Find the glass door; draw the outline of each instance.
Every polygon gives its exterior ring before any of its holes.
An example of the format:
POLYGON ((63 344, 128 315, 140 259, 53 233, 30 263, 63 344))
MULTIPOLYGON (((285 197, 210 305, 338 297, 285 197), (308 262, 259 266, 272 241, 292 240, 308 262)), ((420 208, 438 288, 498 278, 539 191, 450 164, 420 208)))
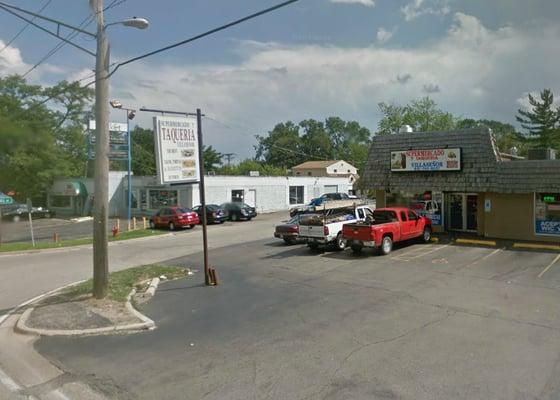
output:
POLYGON ((449 208, 449 218, 448 218, 450 230, 463 230, 463 194, 450 194, 449 199, 447 203, 449 208))
POLYGON ((477 230, 477 195, 468 194, 466 197, 466 230, 470 230, 474 231, 477 230))

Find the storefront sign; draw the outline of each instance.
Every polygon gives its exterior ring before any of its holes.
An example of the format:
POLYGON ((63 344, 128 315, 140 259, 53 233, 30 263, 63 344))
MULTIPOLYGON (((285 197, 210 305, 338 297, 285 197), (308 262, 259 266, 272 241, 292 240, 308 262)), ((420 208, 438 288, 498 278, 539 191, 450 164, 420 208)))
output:
POLYGON ((545 235, 560 235, 560 195, 547 193, 548 194, 535 194, 535 233, 545 235))
POLYGON ((449 149, 433 149, 411 150, 399 151, 391 152, 391 171, 395 172, 406 171, 455 171, 461 169, 461 148, 451 148, 449 149))
POLYGON ((160 184, 172 183, 182 183, 197 182, 199 178, 197 127, 196 118, 158 116, 154 118, 154 124, 156 155, 156 165, 160 184))

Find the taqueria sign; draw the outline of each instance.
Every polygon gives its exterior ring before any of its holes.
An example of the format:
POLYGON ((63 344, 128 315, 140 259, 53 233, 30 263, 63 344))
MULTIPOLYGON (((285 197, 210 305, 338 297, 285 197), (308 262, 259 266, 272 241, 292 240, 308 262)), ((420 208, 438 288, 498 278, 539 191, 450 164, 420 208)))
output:
POLYGON ((447 148, 445 149, 425 149, 397 151, 391 152, 391 171, 399 172, 400 171, 455 171, 461 169, 461 148, 447 148))

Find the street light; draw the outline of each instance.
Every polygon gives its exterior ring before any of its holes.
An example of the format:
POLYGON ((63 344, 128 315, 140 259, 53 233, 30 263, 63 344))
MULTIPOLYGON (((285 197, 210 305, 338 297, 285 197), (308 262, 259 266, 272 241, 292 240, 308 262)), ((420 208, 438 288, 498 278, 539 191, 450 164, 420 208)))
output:
POLYGON ((110 26, 117 25, 122 25, 128 27, 132 27, 138 29, 145 29, 149 27, 149 22, 148 20, 144 18, 133 17, 120 21, 118 21, 106 24, 105 27, 106 28, 110 26))
POLYGON ((131 146, 132 142, 129 122, 134 118, 136 114, 136 110, 128 108, 123 107, 122 103, 117 100, 112 100, 109 102, 112 108, 124 110, 126 112, 127 120, 127 153, 128 151, 127 160, 127 185, 128 189, 127 200, 127 220, 130 221, 131 219, 132 193, 131 176, 132 163, 131 165, 131 146))

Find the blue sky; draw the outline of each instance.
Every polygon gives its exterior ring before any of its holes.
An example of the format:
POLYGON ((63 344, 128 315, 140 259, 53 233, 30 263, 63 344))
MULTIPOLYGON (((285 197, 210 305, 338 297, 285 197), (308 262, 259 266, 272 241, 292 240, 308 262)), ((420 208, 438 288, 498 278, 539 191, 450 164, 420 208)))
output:
MULTIPOLYGON (((277 122, 338 115, 343 118, 356 120, 374 131, 380 116, 376 106, 381 101, 403 103, 428 94, 444 109, 465 117, 496 119, 511 122, 527 93, 550 87, 560 95, 558 76, 560 58, 556 52, 560 31, 556 18, 560 13, 560 2, 553 0, 514 1, 513 0, 302 0, 296 4, 197 42, 122 68, 111 80, 112 96, 133 107, 143 106, 182 109, 201 108, 213 118, 205 123, 207 142, 224 152, 236 152, 241 157, 252 155, 253 135, 267 133, 277 122)), ((107 22, 115 21, 135 15, 148 18, 151 24, 149 30, 141 31, 116 26, 109 29, 113 60, 121 60, 185 38, 279 2, 267 0, 165 0, 158 2, 143 0, 126 0, 106 13, 107 22)), ((59 42, 34 28, 30 28, 10 46, 0 54, 0 75, 25 72, 59 42)), ((51 84, 62 79, 77 79, 92 73, 93 57, 66 46, 28 76, 32 82, 51 84)), ((52 0, 42 13, 78 25, 90 12, 87 1, 52 0)), ((0 10, 0 41, 7 42, 24 24, 0 10)), ((26 9, 38 10, 47 0, 20 0, 16 3, 26 9)), ((94 51, 94 43, 79 35, 76 41, 94 51)), ((135 122, 149 127, 150 115, 139 115, 135 122)), ((117 114, 112 119, 123 118, 117 114)))

